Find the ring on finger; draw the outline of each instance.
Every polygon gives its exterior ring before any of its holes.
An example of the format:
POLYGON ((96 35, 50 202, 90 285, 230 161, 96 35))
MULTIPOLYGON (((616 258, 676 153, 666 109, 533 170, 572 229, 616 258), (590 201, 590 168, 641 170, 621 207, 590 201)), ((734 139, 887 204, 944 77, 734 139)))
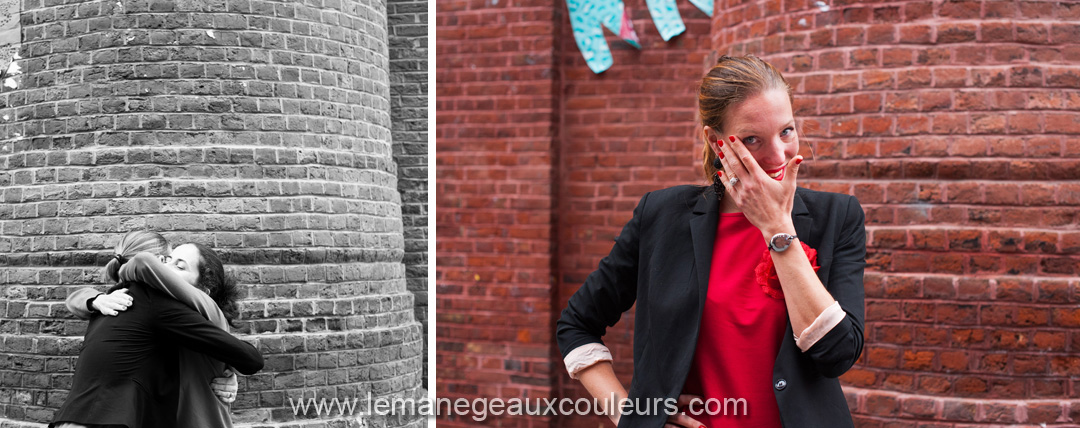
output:
POLYGON ((739 182, 739 178, 735 177, 732 177, 728 182, 729 187, 733 187, 739 182))

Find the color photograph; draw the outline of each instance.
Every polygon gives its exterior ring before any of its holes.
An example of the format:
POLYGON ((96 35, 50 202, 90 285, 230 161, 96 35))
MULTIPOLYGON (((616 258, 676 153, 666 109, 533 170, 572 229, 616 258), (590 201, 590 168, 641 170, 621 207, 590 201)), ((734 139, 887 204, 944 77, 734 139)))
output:
POLYGON ((1013 0, 759 0, 677 1, 571 0, 562 1, 450 0, 436 4, 436 396, 470 403, 469 412, 437 416, 438 426, 715 428, 720 427, 1080 427, 1080 81, 1080 2, 1013 0))

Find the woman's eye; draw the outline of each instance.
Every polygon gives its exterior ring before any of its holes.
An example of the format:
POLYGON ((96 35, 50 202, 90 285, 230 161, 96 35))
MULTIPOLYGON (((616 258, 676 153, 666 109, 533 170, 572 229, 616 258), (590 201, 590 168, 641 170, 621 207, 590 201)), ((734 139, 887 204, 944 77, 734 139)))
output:
POLYGON ((782 132, 782 136, 787 136, 794 132, 794 128, 789 127, 789 128, 784 129, 782 132))
POLYGON ((756 143, 757 142, 757 138, 752 136, 742 139, 744 145, 751 145, 756 143))

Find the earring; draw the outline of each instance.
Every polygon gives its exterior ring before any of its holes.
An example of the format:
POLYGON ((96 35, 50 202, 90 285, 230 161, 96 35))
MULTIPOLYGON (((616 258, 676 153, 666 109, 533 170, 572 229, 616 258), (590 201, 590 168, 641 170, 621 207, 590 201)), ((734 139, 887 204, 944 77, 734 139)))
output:
POLYGON ((722 163, 719 157, 718 157, 714 159, 713 164, 714 168, 718 170, 722 169, 723 167, 722 163))
POLYGON ((713 190, 716 195, 718 201, 723 199, 725 193, 725 189, 722 183, 721 184, 721 179, 718 171, 717 173, 714 173, 712 186, 713 190))

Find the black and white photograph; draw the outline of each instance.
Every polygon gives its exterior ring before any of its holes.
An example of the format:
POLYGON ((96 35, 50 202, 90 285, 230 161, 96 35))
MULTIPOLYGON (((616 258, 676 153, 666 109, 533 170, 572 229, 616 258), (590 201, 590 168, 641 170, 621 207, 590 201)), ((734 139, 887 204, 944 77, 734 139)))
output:
POLYGON ((0 428, 424 427, 427 420, 417 411, 369 412, 371 403, 424 399, 432 389, 428 371, 428 0, 176 0, 4 0, 0 2, 0 380, 0 428))

